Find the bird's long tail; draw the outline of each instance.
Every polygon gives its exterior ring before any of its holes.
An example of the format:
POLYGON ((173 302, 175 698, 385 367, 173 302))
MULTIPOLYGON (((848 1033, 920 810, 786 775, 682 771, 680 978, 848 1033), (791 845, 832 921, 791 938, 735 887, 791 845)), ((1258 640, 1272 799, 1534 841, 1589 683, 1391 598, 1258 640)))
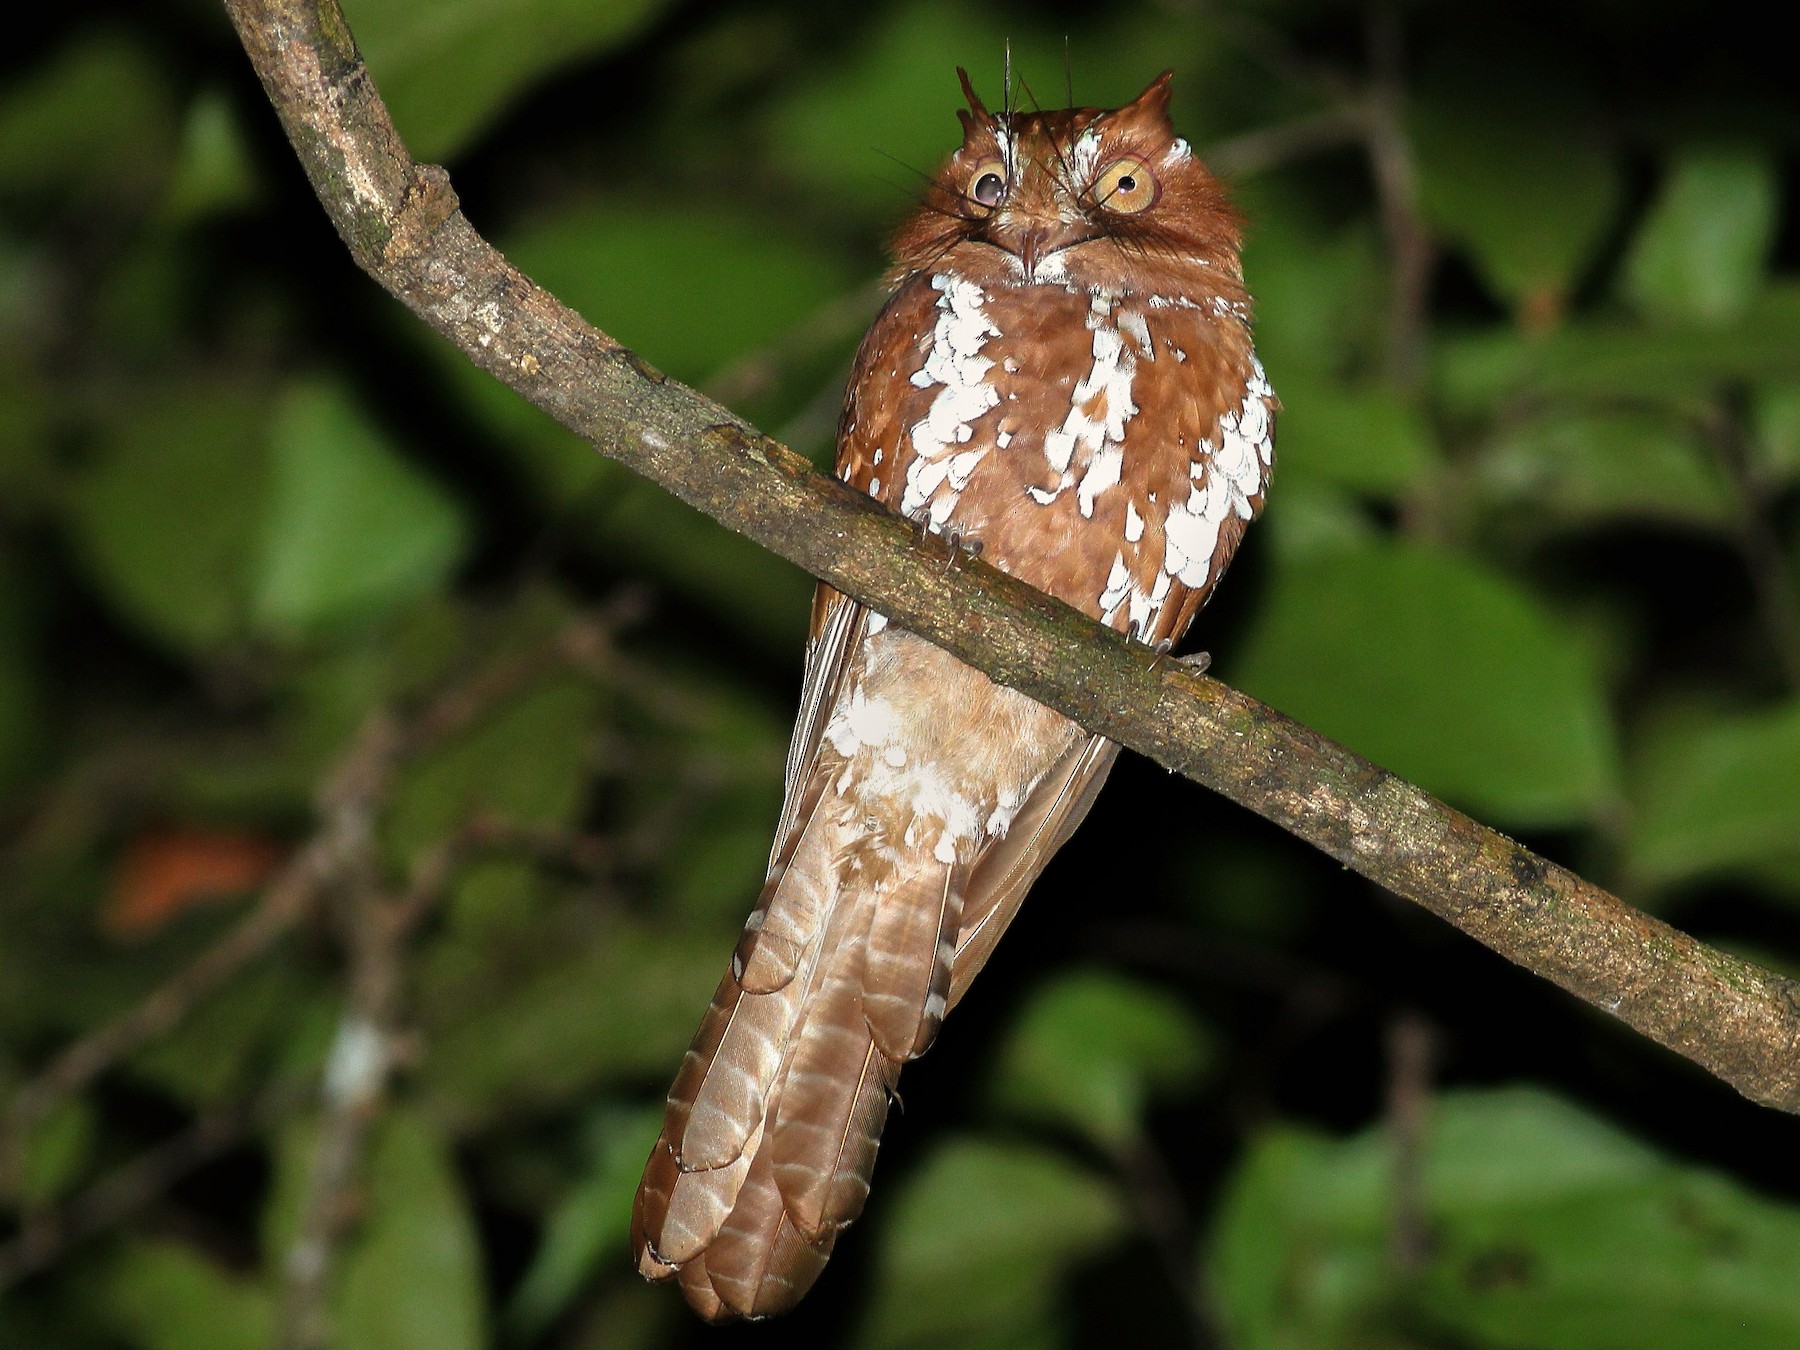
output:
MULTIPOLYGON (((826 788, 788 856, 776 866, 670 1092, 665 1121, 636 1198, 632 1234, 641 1272, 651 1279, 678 1279, 689 1303, 708 1320, 763 1317, 791 1307, 819 1276, 838 1234, 863 1208, 888 1106, 901 1066, 928 1048, 947 1007, 952 956, 961 919, 966 866, 906 842, 881 843, 826 788)), ((908 829, 908 838, 936 839, 941 830, 908 829)))

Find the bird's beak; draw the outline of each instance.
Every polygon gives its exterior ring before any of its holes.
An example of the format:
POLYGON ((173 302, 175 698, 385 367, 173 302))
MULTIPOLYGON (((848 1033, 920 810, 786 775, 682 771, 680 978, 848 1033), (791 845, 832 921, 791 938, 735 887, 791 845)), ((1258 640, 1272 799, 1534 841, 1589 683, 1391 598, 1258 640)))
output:
POLYGON ((1026 228, 1019 236, 1015 251, 1020 260, 1024 276, 1029 280, 1035 279, 1039 261, 1050 245, 1049 232, 1040 225, 1026 228))

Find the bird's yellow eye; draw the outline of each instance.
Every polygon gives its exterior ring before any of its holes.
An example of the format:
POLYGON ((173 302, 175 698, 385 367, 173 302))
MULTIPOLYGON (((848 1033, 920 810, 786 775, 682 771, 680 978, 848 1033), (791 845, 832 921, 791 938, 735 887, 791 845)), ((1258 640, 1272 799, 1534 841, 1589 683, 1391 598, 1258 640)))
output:
POLYGON ((1004 163, 996 158, 978 164, 967 180, 966 197, 979 207, 990 210, 997 206, 1004 196, 1006 189, 1006 175, 1004 163))
POLYGON ((1160 186, 1146 161, 1136 155, 1127 155, 1111 161, 1101 169, 1094 182, 1093 195, 1095 202, 1109 211, 1121 214, 1136 214, 1154 204, 1160 194, 1160 186))

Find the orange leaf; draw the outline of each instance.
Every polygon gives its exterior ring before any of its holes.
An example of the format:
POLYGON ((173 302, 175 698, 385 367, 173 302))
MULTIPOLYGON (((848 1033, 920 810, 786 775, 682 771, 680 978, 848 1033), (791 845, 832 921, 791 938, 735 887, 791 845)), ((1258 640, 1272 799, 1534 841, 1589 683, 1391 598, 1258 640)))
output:
POLYGON ((102 928, 114 937, 141 938, 151 935, 193 906, 255 890, 269 879, 282 861, 283 849, 265 836, 203 827, 163 825, 143 830, 129 843, 116 866, 110 893, 102 918, 102 928))

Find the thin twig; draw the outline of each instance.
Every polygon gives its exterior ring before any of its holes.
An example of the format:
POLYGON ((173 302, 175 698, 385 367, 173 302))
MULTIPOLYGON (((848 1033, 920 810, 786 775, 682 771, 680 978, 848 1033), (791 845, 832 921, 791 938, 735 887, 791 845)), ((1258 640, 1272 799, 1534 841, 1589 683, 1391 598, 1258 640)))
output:
POLYGON ((405 891, 394 898, 380 893, 372 851, 364 860, 358 877, 342 896, 342 921, 350 956, 348 997, 324 1074, 322 1112, 296 1233, 283 1259, 282 1344, 285 1350, 321 1350, 333 1341, 329 1307, 337 1258, 357 1216, 356 1198, 368 1146, 385 1107, 394 1072, 406 1055, 401 1009, 405 943, 426 912, 446 890, 470 840, 464 831, 434 847, 417 866, 405 891))
POLYGON ((1208 146, 1201 157, 1212 172, 1225 180, 1250 178, 1309 155, 1365 141, 1369 133, 1370 110, 1364 103, 1352 100, 1290 121, 1233 136, 1208 146))
MULTIPOLYGON (((1264 705, 1170 662, 977 559, 949 572, 915 543, 910 522, 809 464, 725 409, 663 376, 512 268, 463 218, 445 172, 409 158, 334 0, 224 0, 308 177, 357 263, 474 362, 611 456, 707 513, 1000 681, 1242 804, 1399 895, 1419 903, 1489 946, 1713 1072, 1756 1101, 1800 1113, 1800 984, 1704 944, 1639 911, 1264 705)), ((1398 200, 1411 201, 1400 166, 1388 167, 1398 200)))
POLYGON ((1372 83, 1366 107, 1365 144, 1377 193, 1379 213, 1392 264, 1386 326, 1386 362, 1388 376, 1399 389, 1417 392, 1424 374, 1428 288, 1436 253, 1418 207, 1417 168, 1403 118, 1402 37, 1398 7, 1390 0, 1376 0, 1369 21, 1369 46, 1372 83))
POLYGON ((1182 1308, 1188 1327, 1188 1344, 1195 1350, 1213 1350, 1221 1343, 1201 1263, 1196 1260, 1193 1245, 1196 1224, 1183 1203, 1179 1189, 1167 1161, 1148 1136, 1141 1134, 1114 1153, 1113 1161, 1145 1236, 1182 1308))
POLYGON ((367 832, 371 800, 383 790, 396 744, 393 725, 383 716, 370 717, 322 795, 322 823, 319 833, 289 861, 255 908, 198 957, 113 1020, 78 1039, 16 1092, 8 1107, 4 1135, 0 1137, 0 1179, 13 1176, 26 1133, 61 1101, 85 1089, 103 1072, 144 1045, 173 1029, 199 1004, 270 947, 315 907, 322 890, 367 832))
POLYGON ((593 662, 596 652, 610 650, 613 636, 641 614, 644 600, 636 591, 625 591, 597 612, 578 619, 529 651, 482 668, 437 696, 404 725, 384 712, 370 716, 320 794, 318 831, 291 858, 251 910, 201 954, 115 1018, 75 1040, 12 1095, 0 1133, 0 1190, 9 1189, 28 1132, 61 1102, 87 1088, 110 1067, 182 1023, 192 1011, 317 909, 321 896, 363 860, 397 763, 454 735, 528 683, 557 668, 593 662))
POLYGON ((1425 1178, 1425 1160, 1434 1052, 1432 1029, 1419 1014, 1408 1012, 1395 1017, 1387 1031, 1388 1064, 1387 1121, 1392 1147, 1392 1201, 1388 1247, 1395 1269, 1405 1278, 1423 1271, 1429 1256, 1430 1235, 1425 1178))
POLYGON ((407 722, 402 749, 412 753, 449 739, 529 685, 558 669, 589 663, 597 652, 610 651, 617 633, 641 620, 648 603, 642 590, 630 586, 617 593, 598 610, 574 620, 547 639, 526 650, 477 670, 468 679, 440 693, 407 722))
POLYGON ((254 1136, 260 1130, 285 1116, 295 1103, 293 1090, 283 1087, 256 1103, 206 1112, 179 1133, 126 1162, 84 1190, 50 1210, 26 1214, 16 1237, 0 1248, 0 1294, 33 1275, 56 1264, 74 1246, 113 1227, 163 1195, 201 1167, 254 1136))
POLYGON ((829 299, 764 347, 741 356, 705 382, 702 392, 730 406, 762 398, 792 370, 858 338, 879 308, 887 291, 880 282, 873 282, 829 299))
POLYGON ((1753 469, 1746 443, 1745 414, 1739 398, 1718 409, 1704 429, 1733 497, 1734 516, 1739 554, 1749 578, 1761 626, 1791 693, 1800 689, 1800 597, 1784 546, 1771 524, 1771 503, 1767 485, 1753 469))

